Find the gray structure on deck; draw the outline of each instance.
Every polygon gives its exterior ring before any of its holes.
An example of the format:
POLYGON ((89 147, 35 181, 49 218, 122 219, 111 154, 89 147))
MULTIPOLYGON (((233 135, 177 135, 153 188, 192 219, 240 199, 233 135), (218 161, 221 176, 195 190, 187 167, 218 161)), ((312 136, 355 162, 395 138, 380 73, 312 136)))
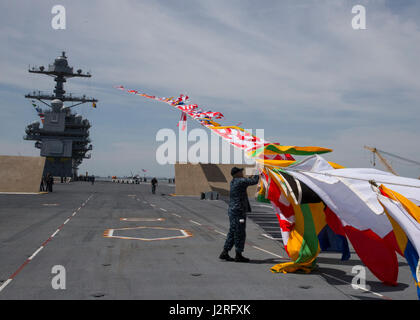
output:
POLYGON ((64 51, 61 56, 57 57, 53 63, 46 68, 43 66, 30 68, 29 73, 43 74, 54 77, 56 84, 53 94, 44 93, 40 91, 35 91, 24 96, 29 99, 36 100, 48 106, 50 110, 42 110, 40 116, 44 116, 43 126, 38 122, 31 123, 26 127, 24 140, 36 140, 35 147, 40 149, 40 155, 47 158, 43 174, 50 173, 55 176, 70 177, 77 175, 77 169, 84 159, 89 159, 91 155, 87 152, 93 149, 89 137, 89 129, 91 126, 88 120, 79 115, 72 113, 71 108, 87 102, 96 104, 97 100, 93 98, 89 98, 85 96, 74 96, 71 94, 65 95, 66 92, 63 86, 67 78, 80 77, 92 77, 89 73, 84 74, 81 69, 74 72, 72 67, 69 67, 64 51), (64 102, 70 102, 71 105, 65 107, 64 102), (51 101, 49 104, 45 101, 51 101))

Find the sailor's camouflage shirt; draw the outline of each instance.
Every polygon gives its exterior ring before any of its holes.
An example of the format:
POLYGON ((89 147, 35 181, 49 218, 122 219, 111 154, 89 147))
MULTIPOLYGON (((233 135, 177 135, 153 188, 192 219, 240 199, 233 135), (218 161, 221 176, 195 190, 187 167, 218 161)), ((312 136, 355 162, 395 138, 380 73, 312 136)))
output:
POLYGON ((249 178, 242 177, 240 178, 233 178, 230 184, 230 194, 229 209, 229 214, 237 215, 241 216, 245 214, 251 210, 247 194, 247 188, 248 186, 257 184, 260 176, 256 175, 249 178))

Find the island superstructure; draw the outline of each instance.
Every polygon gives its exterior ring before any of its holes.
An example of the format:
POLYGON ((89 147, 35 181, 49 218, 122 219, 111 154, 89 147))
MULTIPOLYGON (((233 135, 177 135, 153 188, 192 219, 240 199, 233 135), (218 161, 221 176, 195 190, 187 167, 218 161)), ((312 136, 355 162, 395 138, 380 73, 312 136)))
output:
POLYGON ((44 174, 49 173, 54 176, 63 177, 72 177, 77 176, 77 169, 84 159, 89 159, 91 155, 87 152, 93 149, 89 136, 90 122, 79 115, 72 112, 70 108, 86 103, 91 103, 95 107, 98 100, 85 95, 77 96, 71 94, 67 94, 63 87, 68 78, 80 77, 85 78, 91 78, 90 72, 84 73, 80 68, 75 72, 69 65, 64 51, 62 55, 56 58, 53 64, 49 64, 48 69, 43 66, 29 68, 29 73, 42 74, 53 77, 56 84, 52 94, 39 91, 34 91, 26 95, 25 98, 32 99, 33 103, 39 102, 48 107, 48 109, 41 109, 37 107, 42 123, 38 122, 31 123, 26 127, 24 139, 37 141, 34 146, 40 150, 40 155, 47 158, 44 171, 44 174), (66 101, 69 105, 65 105, 66 101))

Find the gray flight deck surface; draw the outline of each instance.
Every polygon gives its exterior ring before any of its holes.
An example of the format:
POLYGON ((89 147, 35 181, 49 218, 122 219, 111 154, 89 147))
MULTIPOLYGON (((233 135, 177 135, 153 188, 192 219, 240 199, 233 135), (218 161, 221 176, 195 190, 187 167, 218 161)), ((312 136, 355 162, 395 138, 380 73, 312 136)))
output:
MULTIPOLYGON (((222 249, 228 227, 227 204, 220 200, 200 200, 196 197, 181 197, 168 195, 174 191, 174 186, 160 183, 156 195, 151 195, 150 184, 116 184, 109 182, 98 182, 93 185, 86 182, 75 182, 68 184, 55 184, 53 193, 41 195, 0 195, 0 299, 236 299, 393 299, 417 299, 416 290, 406 262, 400 257, 399 283, 398 287, 385 286, 367 270, 367 282, 371 291, 356 290, 352 288, 352 267, 361 263, 353 250, 351 260, 340 262, 340 254, 323 252, 319 256, 317 270, 310 274, 273 274, 269 267, 289 260, 279 240, 271 239, 280 237, 276 219, 269 206, 251 201, 253 211, 247 222, 247 242, 244 255, 252 259, 250 264, 219 261, 218 256, 222 249), (143 226, 182 229, 192 233, 191 237, 166 240, 146 241, 104 237, 108 229, 133 228, 143 226), (63 265, 66 271, 66 290, 53 290, 51 283, 54 276, 51 269, 56 265, 63 265), (128 221, 121 218, 135 220, 163 218, 158 221, 128 221)), ((183 236, 180 230, 143 229, 115 230, 108 235, 134 237, 154 237, 183 236)))

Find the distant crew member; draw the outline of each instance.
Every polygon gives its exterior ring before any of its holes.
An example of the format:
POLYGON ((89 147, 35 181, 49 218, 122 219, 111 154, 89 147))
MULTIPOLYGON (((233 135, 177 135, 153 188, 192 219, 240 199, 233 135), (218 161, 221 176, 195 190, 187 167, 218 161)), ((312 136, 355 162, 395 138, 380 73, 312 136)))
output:
POLYGON ((96 176, 92 175, 91 180, 92 185, 94 185, 95 181, 95 177, 96 176))
POLYGON ((42 192, 46 191, 46 187, 44 182, 45 180, 45 176, 43 176, 41 180, 40 187, 40 192, 42 192))
POLYGON ((54 179, 52 175, 53 174, 48 173, 46 177, 46 181, 47 189, 48 192, 53 192, 53 187, 54 179))
POLYGON ((233 178, 230 184, 230 198, 228 212, 230 227, 224 247, 223 251, 218 258, 229 261, 244 262, 249 262, 249 259, 243 256, 242 253, 244 250, 246 235, 246 213, 251 211, 251 209, 247 194, 247 188, 248 186, 257 184, 259 180, 259 175, 255 175, 249 178, 245 178, 243 174, 243 168, 233 167, 231 171, 233 178), (235 245, 236 255, 235 259, 231 258, 228 253, 233 247, 235 245))
POLYGON ((151 181, 152 189, 152 193, 155 194, 157 185, 158 185, 158 182, 156 178, 154 177, 151 181))

